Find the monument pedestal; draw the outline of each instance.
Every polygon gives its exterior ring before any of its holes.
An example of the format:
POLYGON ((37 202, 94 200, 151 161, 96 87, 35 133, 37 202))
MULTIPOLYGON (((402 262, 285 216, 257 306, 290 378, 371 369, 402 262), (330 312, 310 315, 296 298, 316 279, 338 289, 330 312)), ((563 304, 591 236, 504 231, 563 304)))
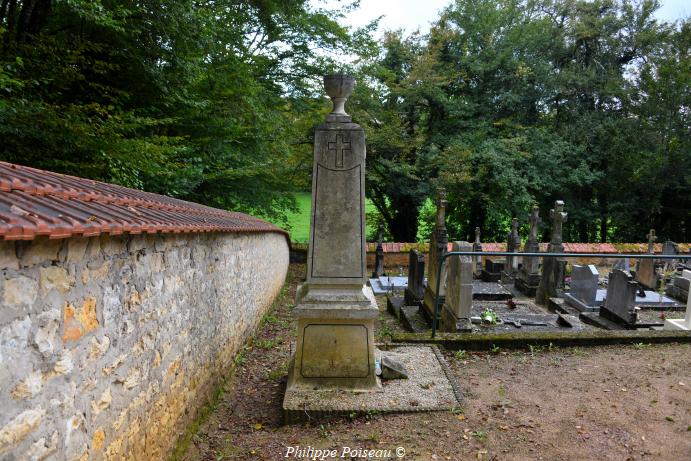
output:
POLYGON ((440 330, 444 332, 461 333, 467 333, 472 332, 472 325, 469 318, 459 318, 448 305, 445 304, 441 311, 440 330))
POLYGON ((300 296, 305 294, 305 286, 301 286, 298 293, 298 303, 294 311, 298 324, 298 335, 294 359, 289 370, 288 389, 304 388, 309 389, 316 387, 323 389, 329 388, 353 391, 371 391, 380 388, 375 371, 374 332, 374 323, 380 313, 371 288, 367 287, 361 290, 367 302, 356 301, 350 302, 344 299, 340 301, 333 301, 333 297, 321 301, 315 300, 314 296, 307 302, 300 296))
MULTIPOLYGON (((434 316, 435 303, 436 295, 431 287, 429 285, 425 288, 421 311, 427 320, 431 323, 434 316)), ((441 313, 441 309, 445 302, 445 296, 441 294, 439 302, 439 314, 441 313)))
POLYGON ((514 286, 520 291, 527 296, 535 296, 540 283, 541 277, 541 273, 529 273, 524 270, 519 270, 515 280, 514 286))

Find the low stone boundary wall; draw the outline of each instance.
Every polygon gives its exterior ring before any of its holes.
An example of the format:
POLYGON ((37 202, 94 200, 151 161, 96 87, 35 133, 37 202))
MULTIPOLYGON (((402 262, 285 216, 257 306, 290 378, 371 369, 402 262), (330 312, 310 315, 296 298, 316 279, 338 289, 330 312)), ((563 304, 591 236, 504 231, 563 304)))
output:
POLYGON ((0 298, 2 302, 0 320, 0 459, 43 459, 51 454, 57 459, 162 459, 169 455, 179 437, 233 363, 233 359, 282 288, 289 261, 287 238, 279 233, 204 233, 90 237, 74 237, 62 240, 37 239, 25 242, 0 241, 0 298))

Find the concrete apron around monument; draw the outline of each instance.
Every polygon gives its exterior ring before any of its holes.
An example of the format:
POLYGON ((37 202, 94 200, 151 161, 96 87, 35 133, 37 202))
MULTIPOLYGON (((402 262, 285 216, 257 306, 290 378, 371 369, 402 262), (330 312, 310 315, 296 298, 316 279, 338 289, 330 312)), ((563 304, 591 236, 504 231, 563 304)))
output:
POLYGON ((298 335, 295 354, 289 373, 288 390, 333 388, 356 391, 377 390, 380 386, 375 372, 374 323, 379 313, 373 293, 366 285, 365 220, 365 137, 363 129, 344 112, 342 104, 352 91, 354 81, 351 77, 333 76, 324 78, 327 92, 334 102, 334 110, 315 131, 312 194, 312 211, 306 282, 298 289, 295 312, 298 322, 298 335))

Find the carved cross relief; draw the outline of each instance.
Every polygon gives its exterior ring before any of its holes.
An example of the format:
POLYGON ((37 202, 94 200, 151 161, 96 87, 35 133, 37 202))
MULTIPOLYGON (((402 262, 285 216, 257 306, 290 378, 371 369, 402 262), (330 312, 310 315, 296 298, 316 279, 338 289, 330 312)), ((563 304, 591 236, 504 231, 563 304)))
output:
POLYGON ((344 162, 344 155, 349 155, 351 151, 351 143, 344 140, 344 135, 339 133, 340 134, 336 134, 335 142, 328 142, 328 154, 334 153, 334 168, 343 168, 344 162))

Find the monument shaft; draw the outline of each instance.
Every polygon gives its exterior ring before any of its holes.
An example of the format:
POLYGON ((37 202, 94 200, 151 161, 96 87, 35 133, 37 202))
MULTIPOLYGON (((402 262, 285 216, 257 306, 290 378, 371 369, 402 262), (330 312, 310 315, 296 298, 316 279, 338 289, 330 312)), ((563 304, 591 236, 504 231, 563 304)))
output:
POLYGON ((366 285, 365 222, 365 133, 343 110, 343 104, 352 90, 354 79, 346 76, 329 76, 324 78, 327 92, 334 102, 334 110, 315 131, 313 172, 311 229, 308 254, 306 281, 298 290, 295 312, 298 322, 298 334, 295 355, 289 373, 288 389, 304 388, 309 389, 335 388, 344 390, 367 391, 379 387, 375 371, 374 338, 374 322, 379 312, 372 291, 366 285))

